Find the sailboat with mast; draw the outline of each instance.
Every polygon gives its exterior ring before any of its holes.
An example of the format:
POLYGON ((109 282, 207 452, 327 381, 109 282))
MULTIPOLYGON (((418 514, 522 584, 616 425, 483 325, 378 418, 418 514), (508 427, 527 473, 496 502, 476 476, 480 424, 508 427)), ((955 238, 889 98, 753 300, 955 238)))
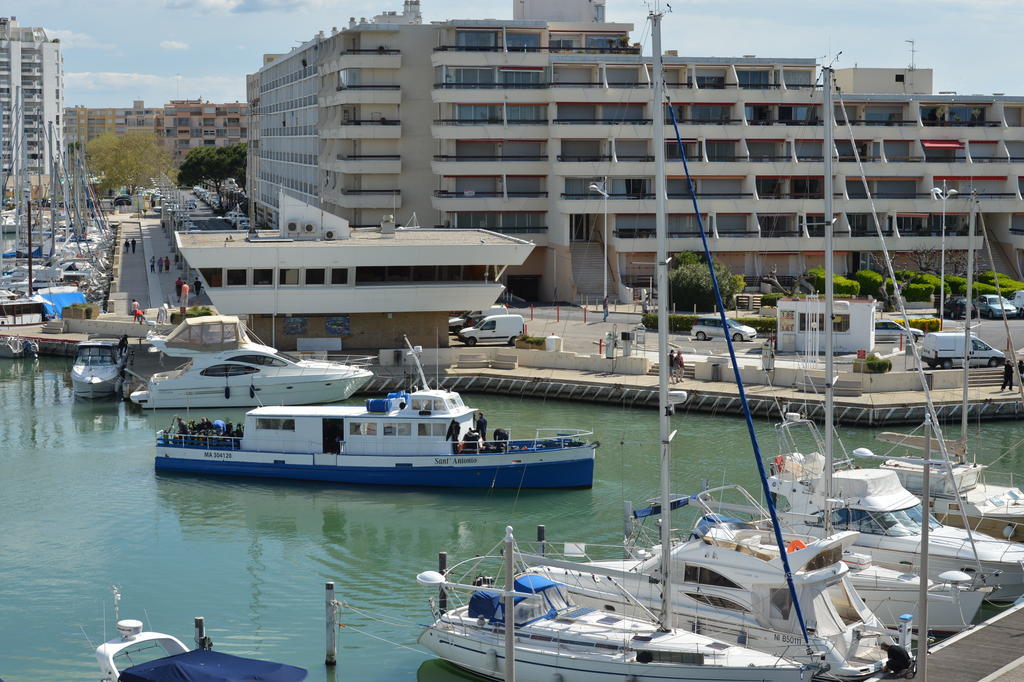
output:
MULTIPOLYGON (((471 589, 469 603, 449 611, 436 609, 434 622, 424 630, 418 642, 452 663, 491 679, 583 682, 606 677, 637 680, 804 680, 809 671, 806 665, 699 634, 675 629, 672 599, 672 563, 669 524, 664 524, 657 579, 662 586, 656 619, 648 620, 575 605, 564 585, 537 572, 515 575, 513 559, 516 551, 510 527, 504 540, 505 586, 503 592, 450 581, 449 576, 431 570, 418 575, 419 583, 444 589, 471 589)), ((667 290, 669 260, 667 256, 665 145, 656 145, 657 267, 659 292, 667 290)), ((659 434, 663 504, 669 509, 670 493, 669 469, 672 437, 669 421, 672 409, 668 387, 668 367, 659 363, 659 434)), ((664 137, 660 13, 652 10, 654 135, 664 137)), ((667 296, 658 296, 659 347, 667 348, 667 296)), ((795 612, 800 613, 794 594, 795 612)))

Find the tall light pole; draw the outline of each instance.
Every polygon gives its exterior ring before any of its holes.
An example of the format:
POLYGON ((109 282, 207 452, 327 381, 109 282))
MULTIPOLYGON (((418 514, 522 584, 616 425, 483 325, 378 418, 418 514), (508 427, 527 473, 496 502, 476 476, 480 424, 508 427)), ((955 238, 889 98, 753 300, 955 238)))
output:
MULTIPOLYGON (((943 186, 941 189, 937 187, 932 188, 931 193, 935 199, 939 199, 942 203, 941 222, 940 276, 940 299, 939 312, 940 328, 944 319, 944 300, 945 296, 944 283, 944 265, 946 218, 946 200, 958 194, 957 189, 947 189, 946 180, 943 180, 943 186)), ((970 306, 970 301, 965 305, 970 306)))
POLYGON ((608 201, 609 195, 606 190, 608 180, 606 175, 602 186, 595 183, 589 184, 589 191, 599 193, 603 198, 603 265, 602 269, 603 273, 603 296, 602 303, 608 300, 608 201))

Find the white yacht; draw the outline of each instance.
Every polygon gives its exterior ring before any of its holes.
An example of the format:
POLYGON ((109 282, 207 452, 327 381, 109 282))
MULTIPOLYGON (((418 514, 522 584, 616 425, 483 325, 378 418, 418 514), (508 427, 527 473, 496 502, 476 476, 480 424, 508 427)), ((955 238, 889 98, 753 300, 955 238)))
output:
POLYGON ((154 349, 172 357, 189 358, 188 363, 180 369, 153 374, 145 389, 133 392, 130 400, 146 408, 244 407, 262 405, 297 405, 330 403, 346 399, 365 384, 373 375, 363 368, 331 361, 299 359, 253 341, 248 336, 243 323, 234 316, 208 316, 187 319, 166 336, 151 333, 147 338, 154 349))
MULTIPOLYGON (((874 562, 886 567, 906 571, 918 571, 922 539, 921 530, 924 519, 921 501, 902 486, 893 470, 849 468, 833 472, 830 522, 834 530, 856 530, 861 533, 854 545, 870 555, 874 562)), ((929 578, 942 580, 941 575, 949 571, 960 571, 972 577, 976 586, 992 586, 990 601, 1011 602, 1024 595, 1024 545, 975 533, 972 538, 967 530, 943 525, 929 514, 929 578)), ((814 424, 790 412, 780 429, 783 451, 772 462, 773 475, 769 479, 770 489, 779 499, 779 507, 787 510, 786 519, 797 531, 819 536, 824 532, 824 514, 826 506, 826 475, 824 457, 817 452, 802 453, 792 446, 791 429, 803 425, 818 437, 814 424)))
MULTIPOLYGON (((715 493, 736 491, 754 506, 756 502, 739 486, 727 486, 674 501, 672 505, 701 507, 703 515, 686 540, 673 543, 671 553, 673 565, 672 602, 678 627, 811 665, 819 663, 822 655, 831 676, 846 680, 864 679, 880 671, 886 655, 878 645, 893 642, 885 626, 867 607, 850 582, 850 570, 841 559, 858 535, 848 531, 823 539, 786 533, 784 539, 794 582, 809 634, 809 647, 804 644, 774 533, 736 518, 728 518, 711 512, 715 493)), ((660 547, 642 548, 631 544, 630 559, 573 563, 538 556, 536 570, 563 584, 578 603, 612 613, 636 616, 647 610, 657 608, 663 594, 657 577, 662 560, 660 547)), ((633 512, 639 518, 661 514, 659 505, 633 512)))
POLYGON ((118 351, 117 342, 108 340, 90 340, 81 342, 77 345, 77 353, 71 369, 71 377, 74 395, 85 398, 96 398, 107 397, 121 390, 123 379, 124 356, 118 351))

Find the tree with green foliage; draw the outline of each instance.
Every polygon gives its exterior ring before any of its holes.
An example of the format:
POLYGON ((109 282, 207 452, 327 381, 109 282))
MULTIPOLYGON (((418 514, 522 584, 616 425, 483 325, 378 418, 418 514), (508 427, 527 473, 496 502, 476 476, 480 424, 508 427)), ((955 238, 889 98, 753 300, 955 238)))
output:
POLYGON ((192 186, 207 183, 211 184, 215 192, 220 195, 225 182, 233 178, 240 187, 244 187, 246 180, 246 160, 247 148, 245 144, 240 143, 223 147, 203 146, 191 149, 180 166, 178 180, 181 185, 192 186))
POLYGON ((111 190, 123 187, 132 195, 138 187, 148 186, 152 180, 172 171, 173 165, 171 156, 158 137, 151 133, 134 131, 123 134, 106 133, 89 142, 85 147, 91 170, 101 177, 101 190, 111 190))
MULTIPOLYGON (((671 293, 671 299, 675 306, 684 310, 696 308, 700 312, 712 311, 716 305, 710 272, 703 256, 690 252, 681 252, 674 257, 675 266, 669 273, 669 285, 671 293)), ((714 267, 722 298, 726 306, 730 305, 734 295, 743 289, 744 281, 742 276, 732 274, 728 267, 716 261, 714 267)))

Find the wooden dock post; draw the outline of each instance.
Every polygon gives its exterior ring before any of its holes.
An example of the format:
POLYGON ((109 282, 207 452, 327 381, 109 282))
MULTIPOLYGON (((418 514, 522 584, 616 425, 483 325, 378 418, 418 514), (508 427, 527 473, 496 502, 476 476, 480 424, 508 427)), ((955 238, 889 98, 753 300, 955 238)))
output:
POLYGON ((337 614, 338 610, 335 598, 335 583, 329 580, 325 585, 326 644, 325 663, 326 666, 335 666, 337 658, 336 634, 337 630, 337 614))
MULTIPOLYGON (((447 609, 447 595, 444 585, 442 584, 439 589, 439 599, 438 603, 439 611, 442 614, 446 613, 447 609)), ((438 571, 441 575, 446 576, 447 566, 447 552, 438 552, 438 571)))
POLYGON ((212 641, 207 637, 205 627, 205 617, 194 617, 194 640, 197 648, 205 650, 212 650, 212 641))

